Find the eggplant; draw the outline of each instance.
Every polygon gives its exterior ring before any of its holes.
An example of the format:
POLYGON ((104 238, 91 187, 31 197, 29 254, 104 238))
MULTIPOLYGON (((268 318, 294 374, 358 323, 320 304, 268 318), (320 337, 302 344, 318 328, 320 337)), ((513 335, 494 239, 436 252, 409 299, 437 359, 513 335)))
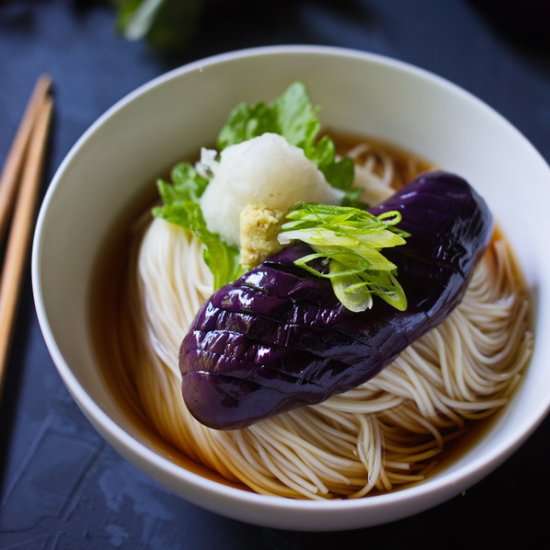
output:
POLYGON ((403 215, 399 227, 410 234, 406 245, 384 250, 385 255, 397 265, 399 280, 409 301, 405 311, 399 311, 376 297, 371 309, 356 314, 347 309, 335 297, 330 281, 313 275, 294 264, 295 260, 313 252, 309 246, 299 242, 293 243, 238 279, 215 292, 200 309, 181 345, 179 363, 182 375, 182 394, 189 411, 203 424, 216 429, 233 429, 245 427, 261 419, 298 407, 317 403, 366 382, 394 360, 402 350, 443 321, 461 301, 474 267, 489 241, 492 229, 492 216, 485 202, 463 178, 446 172, 424 173, 381 204, 369 210, 376 215, 396 209, 403 215))

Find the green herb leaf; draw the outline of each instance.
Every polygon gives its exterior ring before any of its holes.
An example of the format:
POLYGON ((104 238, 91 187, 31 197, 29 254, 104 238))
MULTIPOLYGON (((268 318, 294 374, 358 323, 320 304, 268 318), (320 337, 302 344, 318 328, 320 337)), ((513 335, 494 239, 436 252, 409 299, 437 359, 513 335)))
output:
POLYGON ((164 204, 153 209, 153 215, 190 230, 204 245, 203 256, 214 277, 214 288, 216 289, 236 279, 242 274, 243 270, 239 262, 239 251, 237 247, 228 245, 216 234, 208 230, 200 207, 199 200, 209 182, 200 176, 192 165, 188 163, 180 163, 173 168, 171 175, 172 183, 161 180, 157 182, 159 192, 164 204))
POLYGON ((278 128, 278 124, 275 111, 263 103, 252 105, 241 103, 235 107, 229 116, 228 121, 218 134, 218 148, 220 151, 229 146, 240 143, 268 132, 279 133, 278 128))
POLYGON ((375 216, 364 210, 358 208, 316 204, 300 203, 290 210, 279 234, 279 242, 284 245, 294 240, 299 240, 310 245, 315 252, 297 260, 295 264, 313 274, 330 280, 336 296, 345 307, 354 312, 365 311, 373 306, 373 295, 378 297, 400 311, 404 311, 407 306, 407 300, 403 289, 397 279, 397 267, 382 254, 380 250, 406 244, 407 233, 396 227, 401 220, 401 214, 397 211, 388 212, 375 216), (312 263, 320 260, 325 267, 328 263, 328 270, 315 267, 312 263))
POLYGON ((251 105, 240 103, 230 114, 227 122, 220 132, 218 138, 218 146, 221 151, 228 146, 233 145, 269 132, 281 135, 291 144, 302 149, 306 157, 314 163, 323 174, 330 185, 344 191, 346 204, 357 204, 361 191, 352 187, 354 176, 354 165, 352 159, 346 158, 336 160, 335 144, 328 136, 319 137, 321 123, 318 114, 319 109, 312 104, 305 85, 300 82, 294 82, 282 95, 269 105, 261 102, 251 105))

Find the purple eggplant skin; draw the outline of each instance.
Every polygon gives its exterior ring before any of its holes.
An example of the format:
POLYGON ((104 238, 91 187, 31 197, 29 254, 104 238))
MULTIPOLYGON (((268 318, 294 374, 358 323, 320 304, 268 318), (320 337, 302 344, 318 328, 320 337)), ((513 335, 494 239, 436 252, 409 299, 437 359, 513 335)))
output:
POLYGON ((179 360, 182 377, 182 394, 187 407, 194 417, 207 426, 217 429, 243 428, 261 419, 302 406, 321 402, 334 394, 344 392, 365 382, 377 374, 411 343, 444 320, 461 301, 476 262, 484 251, 492 233, 492 217, 485 202, 463 178, 446 172, 429 172, 418 177, 383 203, 369 210, 376 215, 393 209, 403 215, 399 227, 411 234, 406 245, 386 250, 384 254, 398 266, 398 278, 409 301, 406 311, 400 312, 376 297, 372 309, 358 313, 347 310, 334 295, 330 281, 317 277, 294 265, 295 260, 313 251, 304 243, 293 243, 238 279, 215 292, 201 308, 181 345, 179 360))

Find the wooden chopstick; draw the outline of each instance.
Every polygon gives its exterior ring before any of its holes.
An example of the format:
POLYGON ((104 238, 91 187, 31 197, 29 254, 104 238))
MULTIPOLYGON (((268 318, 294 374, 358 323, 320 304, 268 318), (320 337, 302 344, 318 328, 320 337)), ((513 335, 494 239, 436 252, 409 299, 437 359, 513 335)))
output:
POLYGON ((0 179, 0 240, 3 238, 7 225, 16 194, 17 186, 21 172, 32 130, 39 111, 51 87, 51 78, 47 75, 42 75, 37 81, 14 140, 5 162, 2 175, 0 179))
MULTIPOLYGON (((24 166, 10 229, 1 277, 0 290, 0 394, 2 390, 10 344, 28 248, 34 220, 35 206, 41 181, 42 170, 53 106, 52 97, 42 96, 37 108, 36 119, 31 126, 30 137, 28 148, 22 147, 24 162, 24 166)), ((27 121, 25 115, 22 125, 27 121)))

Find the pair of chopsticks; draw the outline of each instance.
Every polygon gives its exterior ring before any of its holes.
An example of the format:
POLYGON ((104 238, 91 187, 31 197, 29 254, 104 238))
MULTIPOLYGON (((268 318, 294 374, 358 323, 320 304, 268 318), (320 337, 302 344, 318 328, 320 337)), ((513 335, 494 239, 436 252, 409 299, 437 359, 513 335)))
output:
POLYGON ((7 157, 0 178, 0 241, 4 237, 11 221, 0 279, 0 395, 2 390, 10 345, 29 243, 33 227, 35 208, 42 177, 43 164, 53 107, 53 100, 50 95, 51 77, 44 75, 38 79, 7 157))

